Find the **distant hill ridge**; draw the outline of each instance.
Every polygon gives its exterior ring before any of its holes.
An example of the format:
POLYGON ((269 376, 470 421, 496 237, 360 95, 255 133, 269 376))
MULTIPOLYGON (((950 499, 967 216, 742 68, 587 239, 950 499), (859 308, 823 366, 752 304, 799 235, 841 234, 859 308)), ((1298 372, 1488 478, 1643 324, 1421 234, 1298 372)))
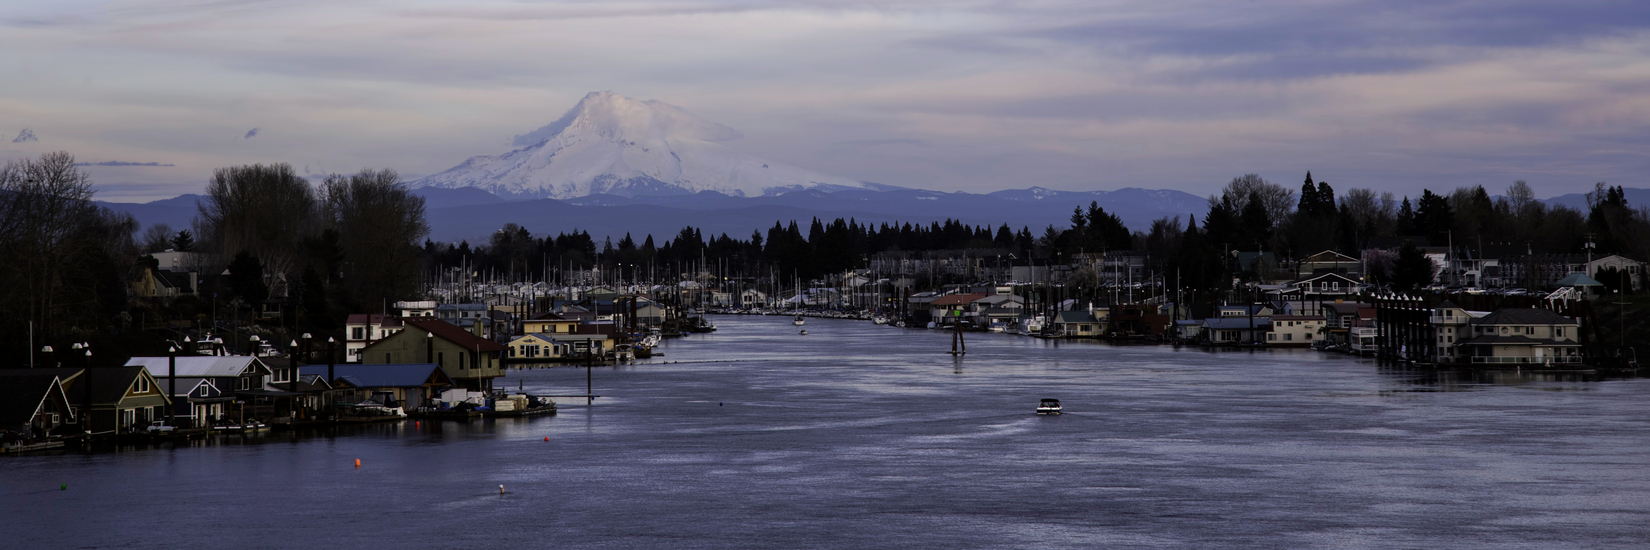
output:
MULTIPOLYGON (((1154 219, 1178 216, 1183 224, 1189 215, 1203 216, 1207 209, 1206 198, 1176 190, 1125 188, 1109 191, 1062 191, 1036 187, 979 194, 908 189, 886 190, 803 190, 769 196, 739 197, 711 191, 669 196, 595 194, 566 200, 544 199, 510 201, 478 188, 425 188, 413 190, 426 198, 427 217, 435 240, 482 242, 506 223, 517 223, 540 235, 578 230, 589 231, 597 240, 610 236, 616 240, 628 233, 639 239, 650 233, 658 239, 674 235, 685 225, 700 228, 707 236, 725 233, 740 238, 790 220, 853 218, 862 223, 907 222, 924 224, 949 218, 975 225, 1030 227, 1035 235, 1048 225, 1066 227, 1072 210, 1094 202, 1120 217, 1131 230, 1144 231, 1154 219)), ((188 228, 197 212, 196 202, 202 195, 190 194, 146 203, 100 203, 117 211, 130 213, 144 224, 165 223, 176 229, 188 228)), ((1635 207, 1650 205, 1650 189, 1626 189, 1629 203, 1635 207)), ((1586 209, 1581 194, 1568 194, 1542 201, 1586 209)))

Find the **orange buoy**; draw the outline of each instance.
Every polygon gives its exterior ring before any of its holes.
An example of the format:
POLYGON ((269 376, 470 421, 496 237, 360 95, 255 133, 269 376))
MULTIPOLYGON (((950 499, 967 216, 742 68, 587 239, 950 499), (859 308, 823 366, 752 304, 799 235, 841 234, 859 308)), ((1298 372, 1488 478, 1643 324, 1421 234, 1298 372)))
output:
POLYGON ((415 428, 421 428, 421 421, 415 421, 415 428))
POLYGON ((546 435, 544 438, 545 443, 549 441, 549 439, 546 435))
POLYGON ((355 468, 359 469, 361 465, 361 460, 359 459, 355 459, 355 468))

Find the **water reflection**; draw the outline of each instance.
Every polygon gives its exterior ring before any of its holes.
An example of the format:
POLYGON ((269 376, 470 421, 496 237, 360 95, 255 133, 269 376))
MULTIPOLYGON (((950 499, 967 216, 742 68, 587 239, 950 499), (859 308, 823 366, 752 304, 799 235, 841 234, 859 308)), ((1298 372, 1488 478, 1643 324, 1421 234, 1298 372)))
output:
MULTIPOLYGON (((12 548, 129 546, 135 531, 154 547, 333 547, 890 547, 997 548, 1014 547, 1540 547, 1558 539, 1577 548, 1631 547, 1650 537, 1650 410, 1642 399, 1650 383, 1581 373, 1429 371, 1307 350, 1240 350, 1043 340, 1003 335, 971 336, 967 356, 950 356, 947 332, 811 319, 809 337, 797 337, 788 317, 717 319, 721 332, 666 341, 662 359, 589 369, 597 400, 559 399, 557 416, 469 421, 414 421, 201 440, 173 448, 112 448, 103 453, 0 458, 0 523, 12 548), (1070 414, 1039 418, 1033 408, 1042 397, 1059 398, 1070 414), (173 524, 194 517, 213 532, 142 527, 173 524)), ((581 366, 530 364, 511 369, 496 385, 545 396, 583 394, 588 372, 581 366)))

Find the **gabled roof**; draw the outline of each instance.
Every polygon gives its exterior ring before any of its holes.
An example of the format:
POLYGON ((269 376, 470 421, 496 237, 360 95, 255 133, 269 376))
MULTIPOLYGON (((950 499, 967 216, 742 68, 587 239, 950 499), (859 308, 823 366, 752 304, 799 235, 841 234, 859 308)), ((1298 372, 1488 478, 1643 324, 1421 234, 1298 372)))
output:
MULTIPOLYGON (((61 388, 57 375, 49 373, 8 372, 0 376, 0 426, 24 424, 32 420, 41 403, 54 392, 60 392, 61 388)), ((4 369, 8 371, 32 371, 38 369, 4 369)))
POLYGON ((1439 303, 1433 306, 1433 309, 1461 309, 1461 306, 1455 304, 1451 301, 1446 299, 1439 303))
POLYGON ((960 305, 966 305, 986 296, 986 294, 980 293, 966 293, 964 294, 956 294, 944 296, 934 300, 929 304, 935 306, 960 305))
MULTIPOLYGON (((435 385, 453 385, 452 379, 435 363, 408 363, 406 364, 338 364, 333 367, 335 380, 340 380, 359 388, 404 387, 420 387, 433 378, 435 385)), ((305 376, 312 375, 326 376, 328 367, 321 365, 300 367, 300 374, 305 376)))
POLYGON ((1097 323, 1098 321, 1087 311, 1081 311, 1070 310, 1066 311, 1060 311, 1056 319, 1056 323, 1097 323))
POLYGON ((1475 321, 1476 325, 1574 325, 1579 323, 1574 320, 1547 309, 1537 308, 1506 308, 1497 310, 1475 321))
POLYGON ((533 316, 528 319, 530 321, 577 321, 573 320, 567 319, 561 315, 554 312, 543 312, 545 313, 540 313, 533 316))
MULTIPOLYGON (((250 368, 254 374, 268 374, 272 372, 260 358, 251 356, 178 356, 176 360, 176 366, 173 375, 180 377, 210 377, 219 378, 240 376, 250 368)), ((125 366, 145 366, 153 376, 166 377, 168 373, 168 357, 132 357, 125 366)))
POLYGON ((58 377, 66 386, 71 384, 83 371, 84 369, 77 367, 54 367, 52 368, 40 367, 34 368, 0 368, 0 376, 31 376, 43 374, 50 374, 58 377))
MULTIPOLYGON (((93 404, 115 403, 123 399, 138 377, 147 371, 143 366, 123 366, 121 367, 95 367, 83 374, 83 383, 76 383, 70 390, 70 403, 83 403, 89 385, 93 404)), ((161 391, 163 398, 165 392, 161 391)))
POLYGON ((189 276, 188 273, 181 273, 155 269, 151 269, 152 273, 157 283, 162 286, 177 289, 181 292, 187 293, 191 293, 195 290, 190 286, 189 276))
POLYGON ((994 305, 1010 302, 1018 302, 1023 303, 1024 299, 1018 295, 1008 294, 997 294, 987 296, 974 301, 980 303, 984 303, 994 305))
POLYGON ((1328 272, 1313 275, 1294 280, 1290 284, 1297 284, 1307 282, 1313 282, 1328 278, 1337 279, 1351 283, 1354 285, 1359 284, 1357 280, 1339 273, 1328 272))
POLYGON ((1556 282, 1556 286, 1566 287, 1571 286, 1604 286, 1600 282, 1582 273, 1573 273, 1556 282))
POLYGON ((1358 259, 1338 252, 1333 250, 1326 250, 1313 254, 1302 260, 1302 262, 1325 262, 1356 263, 1360 261, 1358 259))
MULTIPOLYGON (((194 377, 178 377, 175 382, 176 391, 174 395, 183 396, 193 395, 196 389, 203 385, 211 386, 212 388, 217 389, 210 378, 194 377)), ((164 392, 168 391, 171 386, 171 381, 164 377, 157 377, 158 387, 164 392)))
MULTIPOLYGON (((507 351, 507 347, 489 340, 478 337, 463 329, 448 322, 437 319, 409 319, 405 321, 407 327, 420 329, 432 334, 437 337, 457 345, 467 350, 492 351, 507 351)), ((370 348, 386 340, 381 340, 368 346, 370 348)))
POLYGON ((535 333, 528 333, 513 339, 510 343, 514 344, 522 340, 530 337, 545 342, 554 342, 554 339, 549 334, 533 332, 535 333))

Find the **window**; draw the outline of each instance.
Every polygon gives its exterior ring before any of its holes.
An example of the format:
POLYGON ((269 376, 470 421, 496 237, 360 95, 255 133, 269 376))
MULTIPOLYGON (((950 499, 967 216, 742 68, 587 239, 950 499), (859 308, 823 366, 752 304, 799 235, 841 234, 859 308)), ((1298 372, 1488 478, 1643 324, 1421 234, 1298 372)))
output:
POLYGON ((466 370, 466 356, 461 353, 459 361, 459 370, 466 370))
POLYGON ((1562 338, 1564 337, 1564 330, 1561 326, 1554 329, 1555 333, 1555 337, 1562 338))
POLYGON ((147 379, 140 375, 134 384, 134 393, 148 393, 149 391, 148 383, 147 379))
POLYGON ((1274 333, 1268 333, 1268 340, 1271 341, 1275 341, 1278 334, 1274 333))
POLYGON ((1292 341, 1292 338, 1293 334, 1291 333, 1288 333, 1284 334, 1284 340, 1287 341, 1292 341))
POLYGON ((365 327, 352 327, 352 335, 351 339, 356 340, 361 340, 365 339, 365 327))
POLYGON ((199 387, 199 393, 201 397, 208 397, 210 389, 208 386, 203 385, 199 387))
POLYGON ((1530 327, 1525 327, 1525 334, 1528 335, 1533 335, 1534 333, 1534 327, 1532 326, 1530 327))
POLYGON ((387 363, 391 363, 391 353, 387 351, 384 355, 384 363, 389 364, 387 363))
POLYGON ((438 365, 444 366, 444 352, 437 352, 437 361, 438 365))
POLYGON ((250 377, 243 377, 245 376, 237 378, 237 390, 250 390, 252 385, 250 377))

